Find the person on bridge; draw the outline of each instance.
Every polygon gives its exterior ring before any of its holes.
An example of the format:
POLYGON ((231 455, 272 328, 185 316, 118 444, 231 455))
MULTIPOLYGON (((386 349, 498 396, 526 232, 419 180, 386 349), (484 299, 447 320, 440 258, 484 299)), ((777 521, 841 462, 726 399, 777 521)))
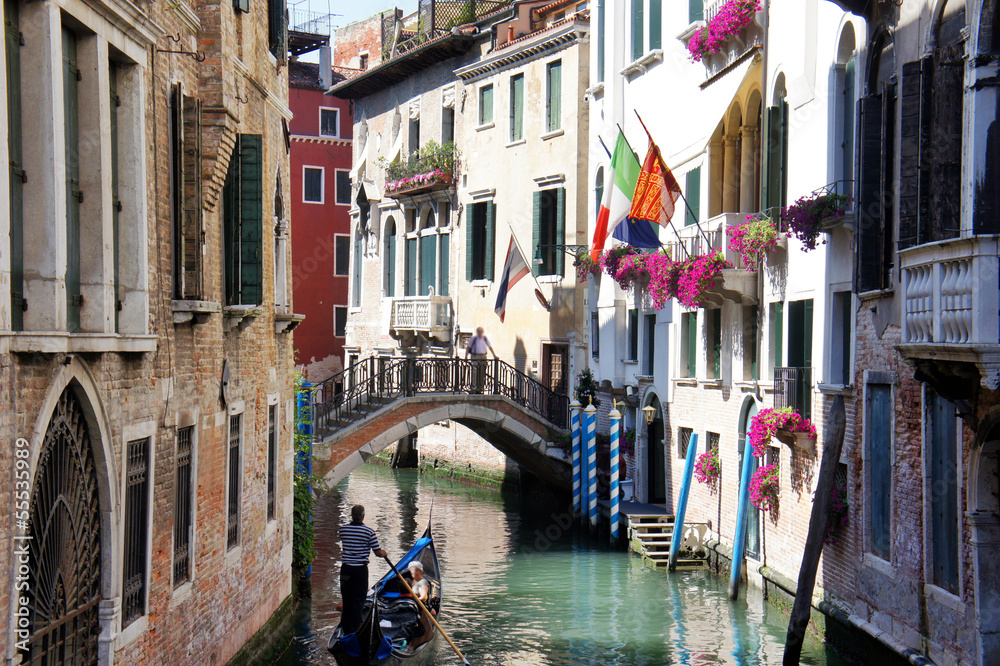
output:
POLYGON ((466 360, 471 356, 474 362, 473 375, 473 392, 478 393, 483 393, 485 382, 487 349, 493 356, 495 360, 499 358, 485 335, 484 328, 480 326, 476 330, 475 335, 470 338, 466 346, 466 360))
POLYGON ((373 529, 364 524, 365 508, 361 505, 354 505, 351 510, 352 523, 340 527, 339 535, 342 546, 340 581, 343 605, 341 624, 345 635, 356 631, 360 626, 363 618, 364 606, 369 587, 368 574, 368 562, 371 551, 381 558, 387 557, 387 552, 381 548, 377 537, 373 529))

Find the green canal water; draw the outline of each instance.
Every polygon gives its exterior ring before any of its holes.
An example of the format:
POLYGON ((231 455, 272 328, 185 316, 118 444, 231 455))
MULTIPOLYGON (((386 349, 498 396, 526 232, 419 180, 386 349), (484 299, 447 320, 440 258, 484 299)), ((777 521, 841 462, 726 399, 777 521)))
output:
MULTIPOLYGON (((339 602, 337 528, 355 502, 367 506, 367 519, 394 560, 414 542, 426 525, 432 502, 434 534, 444 576, 443 625, 474 665, 531 664, 769 665, 780 664, 788 616, 768 604, 757 590, 742 590, 739 602, 727 601, 724 580, 705 571, 669 575, 643 565, 639 557, 615 551, 569 524, 565 509, 510 498, 493 491, 467 487, 411 471, 366 465, 353 472, 322 499, 316 510, 318 558, 313 567, 312 598, 300 611, 293 643, 279 664, 334 664, 324 647, 339 618, 334 606, 339 602)), ((833 666, 845 663, 815 638, 807 637, 802 663, 833 666)), ((460 664, 444 640, 437 640, 433 664, 460 664)), ((385 563, 370 564, 372 583, 386 571, 385 563)))

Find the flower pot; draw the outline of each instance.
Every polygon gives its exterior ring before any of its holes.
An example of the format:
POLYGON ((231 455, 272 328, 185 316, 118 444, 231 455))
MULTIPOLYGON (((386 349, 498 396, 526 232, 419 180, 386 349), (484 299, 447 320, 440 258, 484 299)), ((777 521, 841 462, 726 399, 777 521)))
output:
POLYGON ((795 435, 795 440, 794 444, 808 454, 813 456, 816 452, 816 439, 812 437, 807 433, 797 432, 795 435))

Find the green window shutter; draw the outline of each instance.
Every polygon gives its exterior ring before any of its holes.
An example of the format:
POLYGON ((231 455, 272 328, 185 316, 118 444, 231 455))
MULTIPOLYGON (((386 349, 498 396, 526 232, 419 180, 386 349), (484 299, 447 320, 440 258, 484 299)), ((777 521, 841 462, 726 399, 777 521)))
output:
POLYGON ((119 180, 119 157, 118 108, 120 101, 117 92, 117 81, 118 69, 114 62, 109 62, 110 125, 111 159, 112 203, 113 253, 113 293, 114 323, 115 331, 119 331, 119 309, 122 303, 122 295, 120 291, 120 212, 121 206, 119 180))
POLYGON ((478 219, 477 211, 480 204, 471 204, 467 207, 468 213, 465 226, 465 234, 466 244, 465 248, 466 270, 466 280, 471 281, 475 279, 474 270, 475 236, 475 231, 478 219))
POLYGON ((360 234, 356 232, 354 242, 354 260, 353 267, 351 301, 352 306, 356 307, 360 306, 361 296, 362 263, 363 261, 363 243, 360 234))
POLYGON ((442 296, 448 296, 450 293, 449 287, 450 261, 450 234, 440 234, 439 262, 438 279, 438 289, 437 293, 442 296))
POLYGON ((239 237, 240 275, 240 303, 260 305, 263 301, 263 207, 263 169, 262 136, 254 134, 242 134, 240 138, 240 233, 239 237))
POLYGON ((685 198, 688 204, 685 210, 685 226, 696 224, 700 218, 700 193, 701 179, 700 166, 686 173, 685 188, 685 198))
POLYGON ((638 328, 639 324, 638 309, 629 309, 628 312, 628 360, 633 361, 637 360, 638 356, 638 337, 639 333, 638 328))
POLYGON ((859 293, 879 288, 878 272, 881 261, 880 228, 882 224, 881 178, 882 122, 882 102, 879 96, 868 96, 859 100, 860 132, 860 147, 858 195, 856 210, 859 218, 855 238, 856 257, 855 262, 855 290, 859 293))
POLYGON ((901 125, 900 173, 899 186, 899 249, 906 249, 919 243, 927 221, 926 208, 927 185, 925 168, 920 157, 927 149, 925 128, 929 120, 925 105, 930 93, 929 86, 932 69, 929 59, 905 63, 902 67, 902 79, 900 109, 901 125))
POLYGON ((684 315, 687 319, 688 353, 688 377, 696 377, 697 371, 697 351, 698 347, 697 340, 697 313, 687 313, 684 315))
POLYGON ((785 177, 784 158, 787 151, 785 132, 786 114, 787 105, 783 102, 779 105, 766 108, 764 122, 765 126, 766 148, 763 155, 765 164, 763 169, 765 177, 762 208, 767 209, 784 206, 784 187, 785 177))
POLYGON ((930 486, 934 494, 934 500, 931 504, 932 564, 933 582, 945 589, 957 594, 959 585, 958 555, 960 542, 958 532, 959 517, 958 496, 958 482, 961 472, 958 467, 957 452, 956 409, 953 403, 928 390, 929 403, 927 407, 930 418, 931 431, 928 443, 930 462, 930 486))
POLYGON ((181 165, 183 189, 181 193, 183 214, 182 223, 183 246, 184 294, 183 298, 191 300, 199 300, 203 299, 202 280, 202 240, 203 236, 202 223, 201 130, 201 100, 183 95, 181 101, 182 106, 183 148, 181 165))
POLYGON ((14 331, 23 330, 24 287, 23 282, 23 165, 21 107, 21 78, 20 55, 19 4, 18 0, 4 0, 7 89, 7 109, 10 197, 11 283, 11 326, 14 331))
POLYGON ((436 277, 437 259, 436 255, 437 245, 437 235, 429 235, 420 237, 420 290, 418 295, 425 296, 429 294, 431 286, 436 288, 436 277))
POLYGON ((867 442, 869 469, 869 506, 871 525, 870 550, 887 561, 890 557, 891 494, 892 476, 890 457, 891 451, 892 399, 891 384, 870 384, 866 387, 868 394, 868 407, 866 418, 867 442))
POLYGON ((493 280, 495 275, 495 234, 496 204, 492 202, 485 203, 486 214, 485 255, 485 279, 493 280))
POLYGON ((722 336, 721 309, 715 309, 711 311, 712 315, 712 344, 713 376, 716 379, 721 378, 721 342, 722 336))
POLYGON ((524 97, 524 75, 518 75, 511 78, 511 132, 510 141, 517 141, 523 139, 523 119, 524 97))
POLYGON ((233 5, 235 10, 246 13, 250 12, 250 0, 233 0, 233 5))
MULTIPOLYGON (((556 232, 555 245, 564 245, 566 241, 565 224, 566 192, 565 188, 558 188, 555 193, 556 197, 556 232)), ((558 248, 553 248, 553 253, 555 256, 555 274, 562 276, 565 271, 565 252, 558 248)))
POLYGON ((268 0, 269 36, 269 49, 279 62, 285 62, 287 58, 287 24, 286 19, 287 13, 286 0, 268 0))
POLYGON ((846 63, 844 75, 844 98, 842 128, 843 143, 842 148, 842 155, 843 165, 842 178, 849 182, 842 184, 841 193, 853 196, 854 193, 851 188, 854 176, 855 156, 855 118, 856 96, 855 90, 856 62, 853 58, 846 63))
POLYGON ((780 302, 774 304, 774 316, 772 336, 773 336, 774 354, 774 367, 783 367, 784 357, 783 343, 784 307, 784 303, 780 302))
POLYGON ((697 21, 702 21, 704 17, 704 0, 689 0, 689 22, 693 23, 697 21))
POLYGON ((533 259, 541 257, 541 250, 539 246, 541 243, 541 217, 542 195, 542 191, 537 191, 533 193, 533 215, 532 238, 532 257, 526 257, 531 263, 533 275, 537 276, 540 275, 541 265, 534 262, 533 259))
POLYGON ((78 92, 80 73, 77 62, 77 39, 73 32, 64 27, 62 31, 65 143, 66 201, 67 213, 67 269, 65 279, 67 298, 67 330, 73 332, 80 331, 80 313, 82 302, 80 282, 80 201, 81 197, 79 171, 79 121, 78 92))
POLYGON ((632 60, 637 60, 644 55, 645 51, 644 42, 644 6, 645 0, 632 0, 632 24, 631 28, 632 48, 632 60))
POLYGON ((390 298, 394 297, 395 283, 396 247, 396 237, 395 230, 393 227, 393 232, 389 235, 386 250, 387 281, 386 288, 386 296, 390 298))
POLYGON ((548 64, 548 96, 547 105, 548 109, 547 126, 547 131, 555 131, 561 127, 561 60, 548 64))
POLYGON ((239 293, 240 265, 239 244, 240 212, 240 164, 238 147, 234 147, 228 167, 222 194, 224 274, 225 278, 225 296, 224 301, 226 305, 240 304, 239 293))
POLYGON ((417 246, 417 238, 408 238, 406 241, 406 270, 404 292, 404 296, 412 296, 416 295, 417 273, 417 261, 418 257, 417 246))
POLYGON ((494 109, 493 108, 493 85, 485 85, 480 88, 480 97, 479 120, 480 125, 486 125, 493 122, 494 109))
POLYGON ((662 7, 661 0, 649 0, 649 50, 662 49, 662 7))

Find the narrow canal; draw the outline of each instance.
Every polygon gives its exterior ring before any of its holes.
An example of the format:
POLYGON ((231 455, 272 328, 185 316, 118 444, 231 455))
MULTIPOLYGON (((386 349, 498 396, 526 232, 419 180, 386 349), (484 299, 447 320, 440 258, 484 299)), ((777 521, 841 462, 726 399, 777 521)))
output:
MULTIPOLYGON (((433 500, 434 533, 444 577, 443 625, 473 664, 612 664, 687 665, 732 664, 759 666, 780 664, 787 618, 752 589, 732 605, 726 598, 724 581, 706 572, 667 575, 643 565, 641 560, 588 538, 585 532, 567 526, 567 516, 555 507, 543 508, 487 490, 466 487, 412 472, 365 465, 352 473, 323 498, 316 511, 318 557, 314 566, 312 601, 300 612, 296 638, 279 664, 334 664, 324 647, 339 618, 334 608, 339 599, 337 526, 356 502, 367 506, 367 519, 394 560, 404 553, 424 529, 433 500)), ((836 665, 844 663, 815 638, 808 637, 801 663, 836 665)), ((444 640, 437 640, 433 664, 460 664, 444 640)), ((386 564, 375 562, 370 566, 372 583, 385 571, 386 564)))

